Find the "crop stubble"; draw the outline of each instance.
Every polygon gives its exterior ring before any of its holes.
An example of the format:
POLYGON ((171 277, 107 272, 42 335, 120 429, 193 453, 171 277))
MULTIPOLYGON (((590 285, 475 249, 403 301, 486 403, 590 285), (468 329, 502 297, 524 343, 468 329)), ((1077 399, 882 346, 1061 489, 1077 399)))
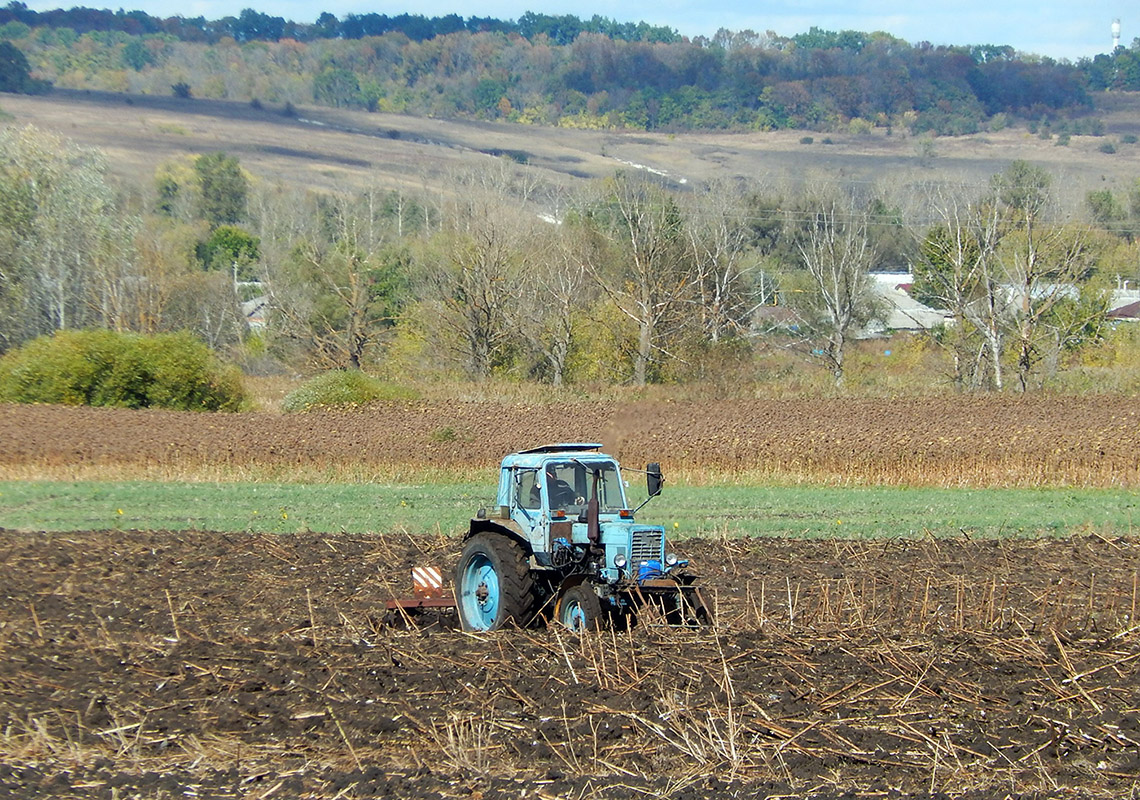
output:
POLYGON ((0 643, 0 793, 14 797, 214 796, 371 797, 520 797, 523 789, 549 797, 706 797, 732 793, 832 797, 847 791, 989 797, 1024 791, 1039 797, 1129 797, 1140 788, 1140 633, 1135 623, 1140 542, 1132 539, 834 542, 755 540, 681 542, 681 550, 702 565, 719 620, 713 630, 679 631, 646 627, 575 638, 552 628, 478 636, 383 626, 383 601, 405 590, 412 562, 451 564, 457 543, 444 537, 174 532, 85 532, 53 535, 4 532, 0 534, 0 643))

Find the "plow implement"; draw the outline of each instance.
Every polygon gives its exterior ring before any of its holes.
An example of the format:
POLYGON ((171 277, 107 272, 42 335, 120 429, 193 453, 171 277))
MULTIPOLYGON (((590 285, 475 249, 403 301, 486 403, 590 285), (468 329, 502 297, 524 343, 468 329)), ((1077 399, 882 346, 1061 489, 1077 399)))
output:
POLYGON ((411 597, 389 599, 386 604, 386 623, 395 626, 453 628, 457 627, 455 598, 445 591, 441 569, 437 567, 415 567, 412 571, 413 592, 411 597))

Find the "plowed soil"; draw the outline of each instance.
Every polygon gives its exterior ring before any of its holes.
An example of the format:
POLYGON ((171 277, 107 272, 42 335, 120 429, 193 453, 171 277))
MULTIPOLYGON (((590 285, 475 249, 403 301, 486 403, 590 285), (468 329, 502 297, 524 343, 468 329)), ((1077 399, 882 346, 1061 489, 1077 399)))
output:
POLYGON ((402 465, 466 470, 494 467, 505 452, 558 441, 599 441, 626 463, 661 462, 670 474, 698 475, 708 471, 750 472, 800 480, 946 486, 1034 486, 1039 485, 1140 486, 1140 402, 1131 397, 949 397, 889 400, 833 400, 823 399, 690 402, 505 404, 480 402, 383 404, 356 411, 294 415, 189 413, 38 406, 0 406, 0 473, 21 477, 38 469, 81 469, 87 477, 101 469, 138 468, 175 478, 185 471, 266 468, 282 473, 402 465))
POLYGON ((13 798, 362 797, 564 798, 849 797, 1136 797, 1140 791, 1140 628, 1136 623, 1140 540, 814 542, 766 540, 680 542, 679 550, 699 565, 718 624, 702 630, 635 629, 575 637, 551 627, 477 635, 384 625, 384 600, 405 592, 411 563, 451 564, 455 541, 397 536, 267 536, 238 533, 88 532, 60 535, 0 532, 0 795, 13 798))

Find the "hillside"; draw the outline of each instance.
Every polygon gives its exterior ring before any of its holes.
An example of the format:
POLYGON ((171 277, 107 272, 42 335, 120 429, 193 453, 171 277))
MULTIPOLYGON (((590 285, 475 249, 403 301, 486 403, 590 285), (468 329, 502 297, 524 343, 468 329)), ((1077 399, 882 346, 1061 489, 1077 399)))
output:
POLYGON ((754 133, 658 133, 579 130, 487 122, 449 120, 300 106, 292 117, 267 104, 261 110, 239 102, 57 90, 43 96, 3 95, 0 106, 13 126, 34 125, 106 152, 113 173, 133 181, 148 181, 160 163, 184 155, 222 150, 238 157, 245 168, 261 179, 328 190, 372 183, 391 188, 445 188, 455 170, 481 163, 495 154, 528 163, 558 186, 604 177, 619 169, 648 168, 678 189, 707 180, 745 178, 776 186, 821 180, 884 182, 894 187, 942 181, 981 183, 1016 159, 1025 159, 1047 168, 1068 194, 1066 205, 1077 207, 1089 188, 1125 188, 1140 172, 1140 145, 1121 143, 1120 136, 1140 132, 1140 98, 1127 93, 1097 96, 1098 114, 1105 122, 1105 137, 1074 136, 1067 147, 1018 129, 956 137, 916 138, 904 133, 814 134, 810 145, 801 131, 754 133), (1115 154, 1099 151, 1106 140, 1115 144, 1115 154))

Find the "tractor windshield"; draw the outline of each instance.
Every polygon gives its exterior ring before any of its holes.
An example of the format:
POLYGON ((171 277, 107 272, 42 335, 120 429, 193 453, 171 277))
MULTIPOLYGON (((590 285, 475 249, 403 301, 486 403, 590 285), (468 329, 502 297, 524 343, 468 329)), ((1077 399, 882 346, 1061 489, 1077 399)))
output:
POLYGON ((600 513, 616 513, 625 506, 620 477, 616 465, 611 461, 586 463, 575 461, 550 462, 546 465, 545 476, 551 510, 563 509, 570 515, 578 514, 584 509, 591 493, 593 481, 592 472, 599 471, 598 491, 599 509, 600 513))

